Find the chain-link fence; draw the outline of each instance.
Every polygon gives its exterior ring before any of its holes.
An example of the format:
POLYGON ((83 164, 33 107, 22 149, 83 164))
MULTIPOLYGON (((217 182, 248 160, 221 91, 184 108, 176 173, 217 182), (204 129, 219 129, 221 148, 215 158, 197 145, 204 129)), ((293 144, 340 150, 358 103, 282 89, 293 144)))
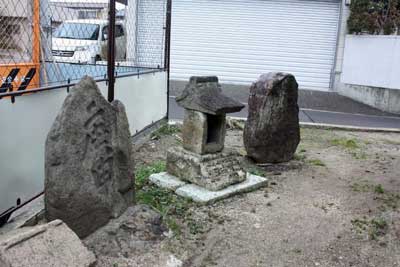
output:
MULTIPOLYGON (((109 0, 0 0, 0 93, 29 89, 58 86, 75 82, 85 75, 89 75, 97 79, 108 79, 107 74, 109 33, 109 0)), ((166 59, 165 54, 168 41, 166 34, 167 0, 117 0, 114 35, 115 49, 114 56, 116 76, 129 74, 136 75, 151 69, 164 69, 166 65, 166 59)))

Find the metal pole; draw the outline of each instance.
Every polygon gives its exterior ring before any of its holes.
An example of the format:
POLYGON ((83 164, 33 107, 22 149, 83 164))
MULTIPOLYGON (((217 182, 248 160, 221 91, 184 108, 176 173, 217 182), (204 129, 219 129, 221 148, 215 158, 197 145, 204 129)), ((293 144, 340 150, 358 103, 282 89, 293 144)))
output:
POLYGON ((172 13, 171 15, 172 9, 172 0, 167 0, 167 10, 166 19, 165 40, 165 50, 164 69, 166 69, 167 73, 167 115, 166 113, 167 121, 169 118, 169 113, 170 107, 169 103, 170 93, 170 60, 171 40, 171 19, 172 13))
POLYGON ((116 1, 114 0, 110 0, 109 7, 109 14, 108 37, 108 70, 107 68, 108 76, 108 101, 111 102, 114 100, 115 78, 115 28, 116 6, 116 1))

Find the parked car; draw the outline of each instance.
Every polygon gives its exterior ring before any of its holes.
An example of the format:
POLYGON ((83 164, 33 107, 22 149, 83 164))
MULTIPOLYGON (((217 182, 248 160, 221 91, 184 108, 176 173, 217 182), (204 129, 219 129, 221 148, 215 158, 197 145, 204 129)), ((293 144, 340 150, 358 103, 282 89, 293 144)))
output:
MULTIPOLYGON (((108 22, 107 20, 92 19, 88 20, 71 20, 63 22, 53 33, 52 44, 52 53, 53 57, 56 62, 87 63, 95 63, 95 62, 107 59, 108 22)), ((126 56, 126 32, 124 24, 121 22, 116 22, 115 32, 116 40, 116 60, 125 60, 126 56)))

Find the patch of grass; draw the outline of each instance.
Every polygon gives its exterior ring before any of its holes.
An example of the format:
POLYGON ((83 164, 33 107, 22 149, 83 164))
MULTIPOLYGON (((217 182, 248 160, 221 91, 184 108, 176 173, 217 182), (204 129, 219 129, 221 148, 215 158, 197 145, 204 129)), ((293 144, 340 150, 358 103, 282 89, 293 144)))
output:
POLYGON ((150 165, 137 167, 137 168, 135 172, 135 184, 136 190, 140 190, 142 189, 144 185, 148 184, 148 179, 151 174, 159 173, 162 172, 166 171, 166 163, 163 161, 157 161, 150 165))
POLYGON ((368 183, 358 183, 356 182, 351 185, 352 190, 355 192, 367 192, 371 191, 372 185, 368 183))
POLYGON ((361 233, 366 230, 367 230, 368 226, 368 221, 365 219, 360 219, 356 218, 358 219, 351 220, 351 224, 352 224, 354 229, 359 233, 361 233))
POLYGON ((204 233, 205 229, 204 228, 204 224, 198 221, 191 218, 190 218, 187 223, 189 230, 192 235, 196 235, 199 234, 204 233))
POLYGON ((374 192, 380 194, 384 194, 385 192, 385 191, 382 185, 380 183, 378 186, 377 184, 374 188, 374 192))
POLYGON ((312 159, 307 161, 308 163, 313 165, 315 166, 319 166, 323 167, 326 166, 325 163, 324 163, 319 159, 312 159))
POLYGON ((165 162, 159 161, 150 165, 137 167, 135 183, 136 187, 136 199, 137 203, 150 206, 159 212, 163 217, 164 221, 173 232, 176 235, 180 235, 181 231, 181 227, 177 220, 184 218, 189 208, 193 205, 192 201, 178 196, 171 191, 152 184, 148 179, 151 174, 162 172, 166 170, 166 166, 165 162))
POLYGON ((368 235, 371 240, 377 240, 379 236, 384 236, 387 232, 388 228, 388 224, 384 218, 374 218, 370 220, 369 220, 365 218, 361 219, 355 219, 351 221, 353 227, 359 235, 360 234, 367 233, 368 235))
POLYGON ((151 134, 151 138, 154 139, 159 139, 164 136, 169 136, 180 132, 181 131, 180 128, 174 125, 165 124, 162 126, 157 130, 151 134))
POLYGON ((347 149, 352 150, 354 150, 360 148, 360 147, 355 139, 338 138, 336 139, 331 140, 331 144, 335 146, 340 146, 347 149))
POLYGON ((362 149, 360 145, 356 139, 336 138, 337 139, 333 139, 330 141, 331 145, 341 147, 347 150, 353 157, 354 158, 358 160, 362 160, 367 159, 367 155, 362 149))
POLYGON ((363 152, 356 152, 354 151, 350 153, 353 157, 354 158, 360 160, 361 160, 367 159, 367 154, 363 152))
POLYGON ((369 235, 372 240, 374 240, 378 239, 379 236, 384 236, 386 233, 388 228, 388 224, 385 219, 381 218, 376 218, 378 219, 372 219, 370 222, 370 224, 369 235))
POLYGON ((381 210, 391 209, 396 210, 399 208, 400 204, 400 194, 392 193, 388 193, 386 190, 383 194, 379 194, 379 196, 376 196, 375 199, 382 202, 381 210))
POLYGON ((295 154, 293 159, 299 161, 304 161, 306 159, 306 155, 302 154, 299 154, 297 153, 295 154))

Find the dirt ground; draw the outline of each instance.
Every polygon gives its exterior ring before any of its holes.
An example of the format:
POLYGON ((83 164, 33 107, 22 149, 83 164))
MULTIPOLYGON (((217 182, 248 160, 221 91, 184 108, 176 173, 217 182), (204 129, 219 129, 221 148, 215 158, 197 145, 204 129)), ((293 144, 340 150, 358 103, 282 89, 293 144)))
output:
MULTIPOLYGON (((285 266, 400 266, 400 134, 355 132, 313 129, 302 129, 302 139, 294 160, 286 164, 256 166, 248 162, 244 165, 249 171, 264 175, 270 179, 269 186, 254 192, 237 196, 209 206, 192 205, 174 223, 174 231, 170 231, 162 241, 154 243, 141 257, 148 259, 160 255, 169 255, 173 259, 163 266, 224 266, 228 267, 285 266)), ((180 144, 179 132, 158 135, 135 151, 135 166, 146 166, 165 160, 167 149, 180 144)), ((242 142, 242 130, 232 129, 227 132, 226 146, 245 154, 242 142)), ((142 266, 157 266, 156 260, 149 261, 142 266)))

